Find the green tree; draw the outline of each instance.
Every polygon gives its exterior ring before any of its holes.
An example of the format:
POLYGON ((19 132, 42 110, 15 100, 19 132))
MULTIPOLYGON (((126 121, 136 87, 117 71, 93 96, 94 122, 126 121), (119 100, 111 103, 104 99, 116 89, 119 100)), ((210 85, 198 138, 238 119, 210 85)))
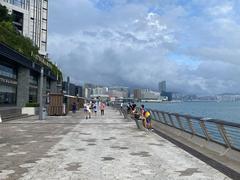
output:
POLYGON ((8 14, 8 10, 4 5, 3 7, 0 3, 0 22, 5 21, 11 21, 12 20, 12 16, 8 14))

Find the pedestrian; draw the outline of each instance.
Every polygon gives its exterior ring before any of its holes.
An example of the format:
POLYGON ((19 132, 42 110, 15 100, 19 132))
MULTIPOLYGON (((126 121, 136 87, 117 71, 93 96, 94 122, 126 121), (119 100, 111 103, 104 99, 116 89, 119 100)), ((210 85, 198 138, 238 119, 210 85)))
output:
POLYGON ((88 119, 88 109, 86 101, 84 104, 84 110, 85 118, 88 119))
POLYGON ((75 113, 76 113, 76 108, 77 110, 76 105, 76 104, 75 101, 72 105, 72 112, 75 113))
POLYGON ((149 111, 147 111, 143 114, 145 114, 146 122, 146 128, 149 130, 154 130, 152 128, 151 119, 151 115, 149 111))
POLYGON ((100 105, 101 115, 103 116, 104 115, 105 105, 106 107, 105 103, 101 102, 100 105))
POLYGON ((91 104, 87 104, 87 106, 88 118, 91 119, 91 104))
POLYGON ((132 104, 128 103, 127 108, 127 113, 130 114, 131 110, 131 105, 132 104))
POLYGON ((145 109, 144 105, 141 105, 141 110, 140 108, 141 112, 141 116, 140 116, 142 120, 143 127, 147 128, 146 127, 146 119, 144 115, 145 113, 145 109))
POLYGON ((90 101, 89 106, 91 112, 93 112, 93 103, 94 102, 90 101))
POLYGON ((97 110, 98 112, 97 103, 96 101, 93 106, 94 111, 95 115, 96 117, 97 115, 97 110))

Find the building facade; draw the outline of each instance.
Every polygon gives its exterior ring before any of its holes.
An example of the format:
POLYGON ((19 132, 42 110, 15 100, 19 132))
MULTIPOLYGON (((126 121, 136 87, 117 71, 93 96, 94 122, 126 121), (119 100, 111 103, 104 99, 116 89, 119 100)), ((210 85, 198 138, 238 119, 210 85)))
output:
MULTIPOLYGON (((39 103, 40 101, 39 93, 40 85, 40 74, 42 66, 28 59, 19 53, 9 47, 5 45, 0 43, 0 106, 13 106, 24 107, 28 103, 39 103)), ((47 97, 49 93, 55 93, 60 91, 57 85, 57 77, 53 73, 50 68, 44 66, 43 90, 43 94, 44 98, 43 103, 47 103, 47 97)))
POLYGON ((18 30, 21 33, 25 36, 30 38, 37 47, 39 47, 39 54, 43 55, 43 56, 47 55, 47 38, 48 10, 48 0, 0 0, 0 4, 7 7, 9 11, 13 16, 13 22, 15 26, 18 30))
POLYGON ((129 89, 128 87, 114 86, 112 87, 110 87, 108 88, 109 92, 108 92, 110 97, 123 98, 128 98, 129 93, 129 89))
POLYGON ((158 83, 160 84, 158 86, 159 90, 160 94, 162 92, 166 92, 167 91, 166 86, 166 81, 162 81, 158 83))
POLYGON ((93 91, 92 95, 96 96, 101 95, 107 95, 108 93, 108 88, 106 87, 97 87, 93 89, 93 91))
POLYGON ((69 82, 71 81, 63 81, 62 86, 62 90, 63 94, 72 96, 76 96, 81 97, 83 96, 82 87, 83 86, 76 85, 72 83, 69 82))
POLYGON ((134 89, 133 92, 134 99, 139 100, 143 99, 142 98, 142 90, 140 89, 134 89))

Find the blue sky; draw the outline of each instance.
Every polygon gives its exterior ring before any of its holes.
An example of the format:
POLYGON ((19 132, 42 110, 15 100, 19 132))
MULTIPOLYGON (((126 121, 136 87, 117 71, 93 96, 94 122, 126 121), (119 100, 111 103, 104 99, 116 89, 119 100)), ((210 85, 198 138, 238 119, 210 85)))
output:
POLYGON ((238 77, 240 74, 240 8, 240 0, 73 0, 69 1, 59 0, 57 1, 49 1, 49 39, 48 48, 50 56, 60 67, 64 71, 65 75, 71 76, 72 80, 77 83, 89 82, 98 84, 109 85, 118 85, 129 86, 134 88, 145 87, 156 89, 159 81, 166 80, 169 90, 188 93, 207 94, 215 94, 227 92, 240 92, 240 80, 238 77))

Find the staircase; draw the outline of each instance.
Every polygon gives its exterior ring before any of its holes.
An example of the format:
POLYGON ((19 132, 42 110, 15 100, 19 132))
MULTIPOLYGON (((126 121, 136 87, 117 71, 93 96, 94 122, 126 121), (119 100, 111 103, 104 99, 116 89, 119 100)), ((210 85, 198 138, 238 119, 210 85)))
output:
POLYGON ((0 108, 0 114, 2 122, 6 122, 7 121, 19 119, 29 117, 29 115, 27 114, 22 114, 21 112, 21 108, 17 107, 2 107, 4 108, 0 108))

